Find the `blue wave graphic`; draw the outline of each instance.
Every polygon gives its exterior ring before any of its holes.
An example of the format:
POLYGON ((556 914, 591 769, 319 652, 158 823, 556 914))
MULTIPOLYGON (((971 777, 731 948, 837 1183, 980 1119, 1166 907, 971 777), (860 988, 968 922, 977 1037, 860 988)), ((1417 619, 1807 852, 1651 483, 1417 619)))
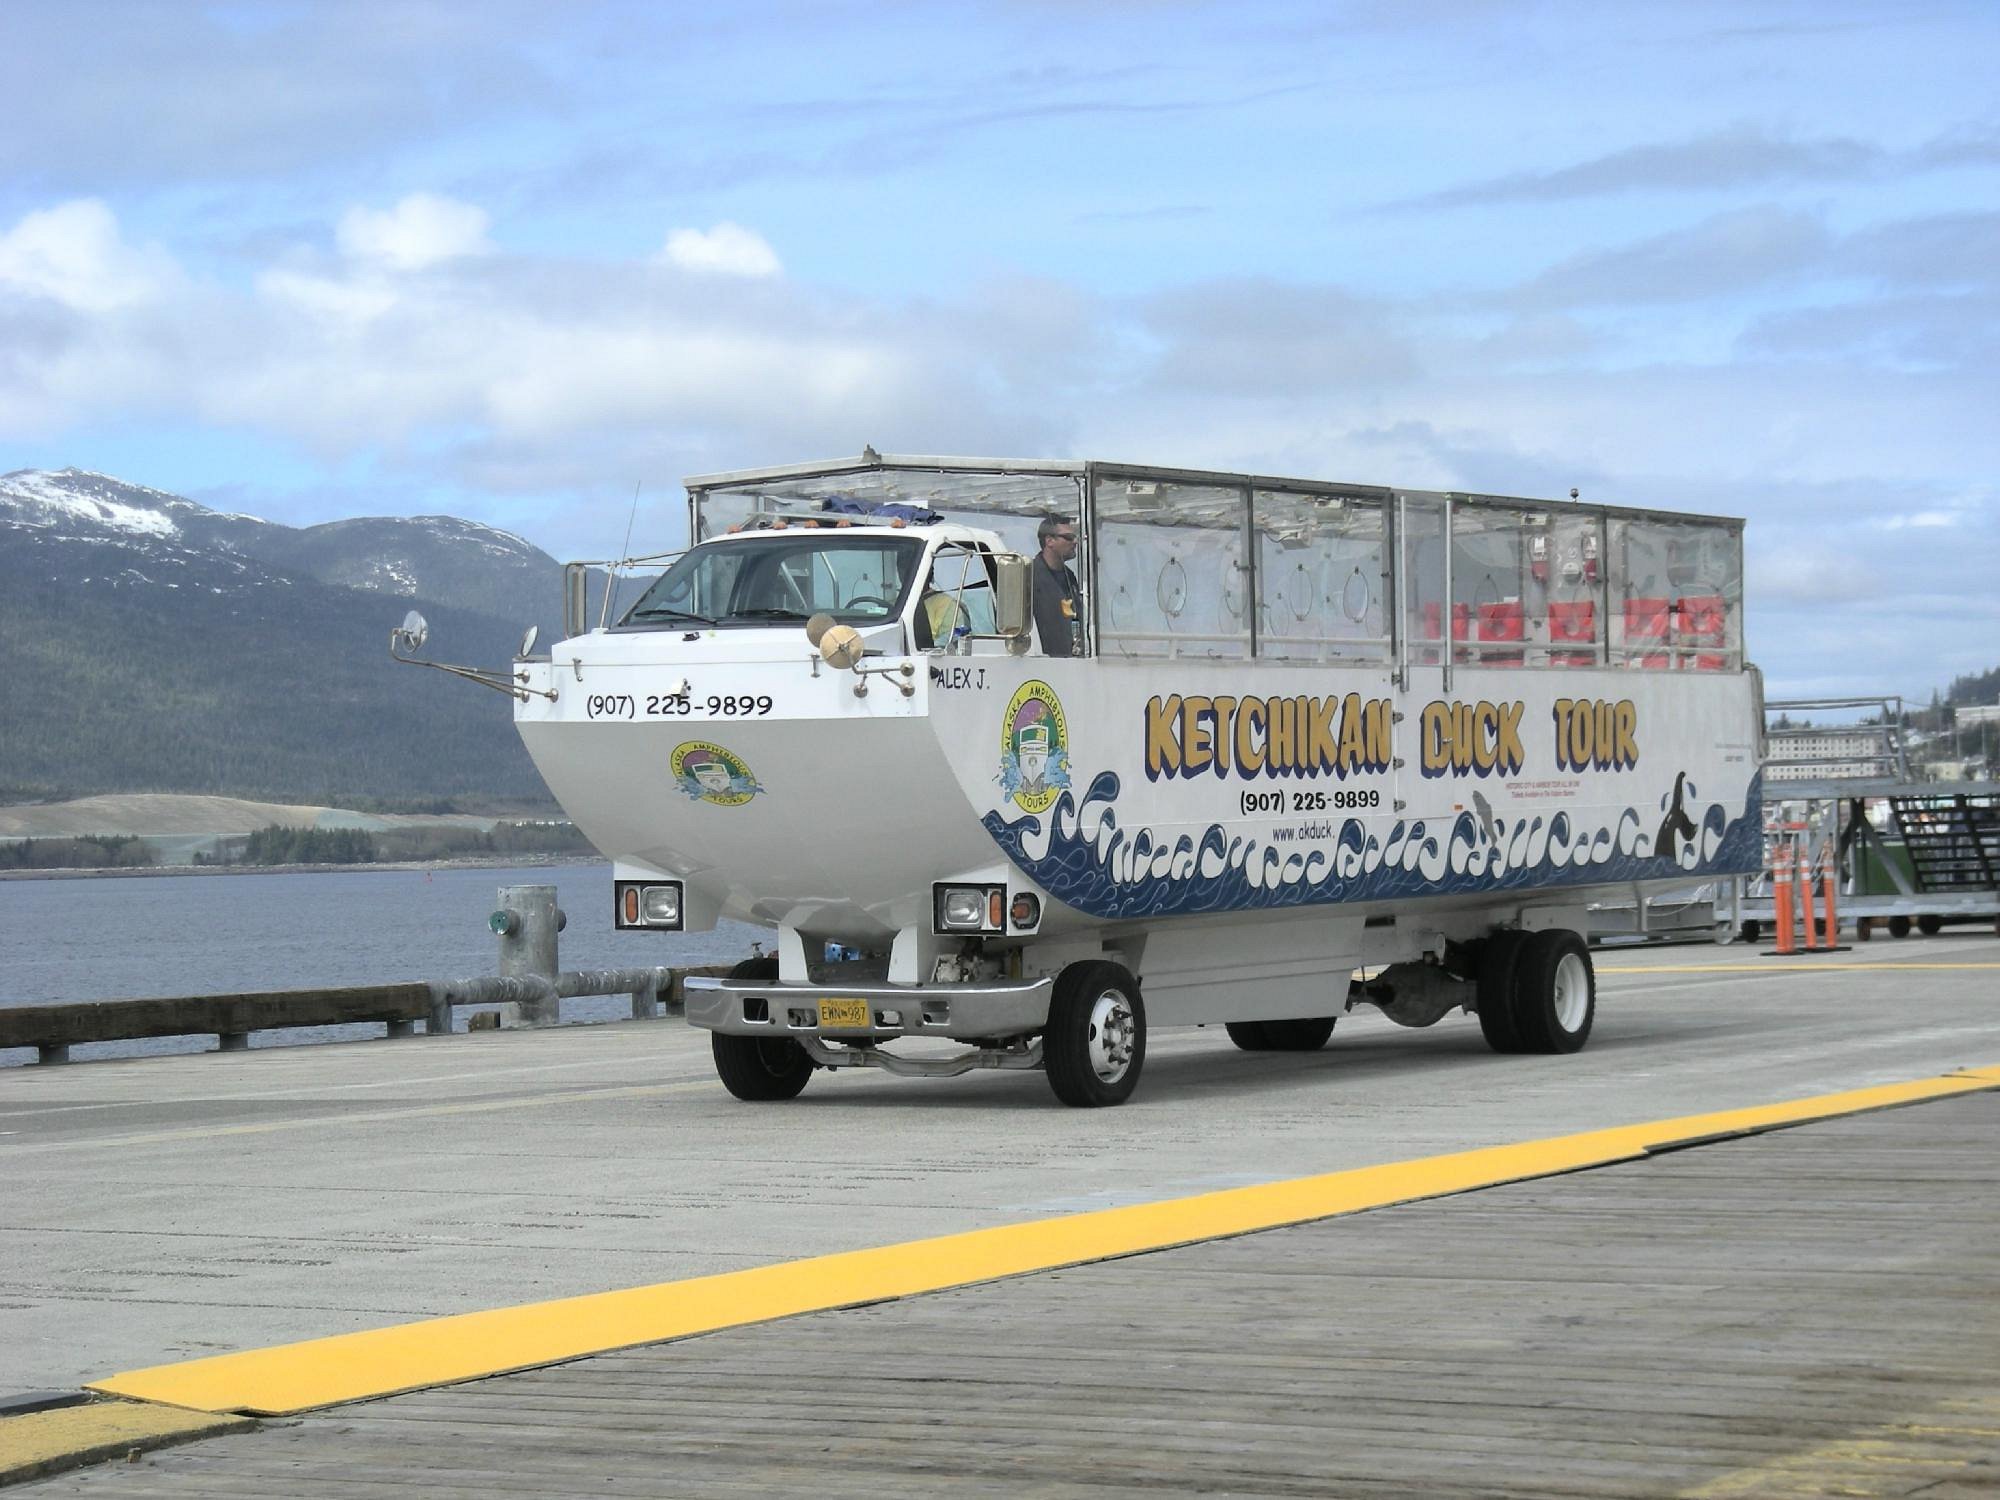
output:
POLYGON ((1010 822, 988 812, 983 824, 1008 858, 1059 900, 1100 920, 1185 915, 1660 879, 1695 880, 1756 870, 1762 862, 1761 773, 1751 776, 1743 815, 1731 821, 1722 804, 1711 804, 1685 823, 1690 833, 1673 838, 1676 853, 1656 853, 1656 820, 1627 807, 1609 827, 1582 827, 1567 812, 1483 821, 1468 811, 1446 820, 1398 820, 1382 838, 1351 817, 1332 832, 1332 845, 1298 849, 1228 834, 1222 824, 1163 843, 1149 828, 1129 832, 1118 824, 1119 777, 1107 771, 1096 776, 1080 800, 1066 789, 1044 819, 1033 815, 1010 822))

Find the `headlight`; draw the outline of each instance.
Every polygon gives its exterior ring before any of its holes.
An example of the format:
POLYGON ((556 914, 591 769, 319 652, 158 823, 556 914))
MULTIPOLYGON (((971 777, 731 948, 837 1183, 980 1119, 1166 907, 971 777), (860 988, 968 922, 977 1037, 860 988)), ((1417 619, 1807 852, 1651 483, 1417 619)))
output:
POLYGON ((983 925, 986 909, 985 892, 975 888, 946 888, 943 899, 943 925, 950 928, 977 928, 983 925))
POLYGON ((934 886, 935 930, 942 934, 996 933, 1004 931, 1006 892, 1002 885, 942 885, 934 886))
POLYGON ((683 890, 680 882, 655 882, 621 881, 616 884, 614 898, 614 928, 621 929, 681 930, 683 921, 683 890))

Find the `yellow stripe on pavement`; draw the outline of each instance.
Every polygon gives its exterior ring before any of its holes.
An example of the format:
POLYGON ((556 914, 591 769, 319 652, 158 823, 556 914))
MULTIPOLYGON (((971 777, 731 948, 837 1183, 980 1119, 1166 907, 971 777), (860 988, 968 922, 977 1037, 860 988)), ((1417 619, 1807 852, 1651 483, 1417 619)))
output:
POLYGON ((253 1422, 208 1411, 192 1411, 121 1400, 94 1402, 0 1419, 0 1485, 15 1483, 110 1458, 254 1426, 253 1422))
POLYGON ((1763 973, 1845 971, 1922 970, 1983 970, 2000 969, 2000 962, 1822 962, 1808 960, 1773 963, 1722 963, 1700 964, 1632 965, 1595 964, 1598 975, 1652 973, 1720 973, 1724 972, 1763 973))
POLYGON ((123 1373, 92 1385, 98 1391, 206 1410, 275 1415, 441 1385, 800 1314, 901 1297, 1220 1238, 1638 1158, 1653 1149, 2000 1087, 1998 1069, 1401 1162, 976 1231, 644 1287, 461 1315, 123 1373))

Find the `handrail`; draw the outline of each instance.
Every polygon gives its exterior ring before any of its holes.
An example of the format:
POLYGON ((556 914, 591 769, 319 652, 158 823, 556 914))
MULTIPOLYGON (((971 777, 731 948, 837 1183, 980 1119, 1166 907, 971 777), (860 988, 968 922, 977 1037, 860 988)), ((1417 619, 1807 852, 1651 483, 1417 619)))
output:
POLYGON ((681 1002, 684 982, 691 975, 724 974, 729 965, 569 971, 555 976, 489 976, 376 985, 224 994, 0 1006, 0 1049, 36 1047, 41 1062, 66 1062, 71 1045, 183 1035, 217 1034, 223 1050, 242 1050, 255 1030, 387 1022, 390 1037, 414 1036, 414 1022, 424 1021, 426 1035, 441 1036, 452 1032, 454 1006, 537 1005, 579 996, 631 994, 634 1018, 652 1017, 663 1003, 670 1012, 681 1002))

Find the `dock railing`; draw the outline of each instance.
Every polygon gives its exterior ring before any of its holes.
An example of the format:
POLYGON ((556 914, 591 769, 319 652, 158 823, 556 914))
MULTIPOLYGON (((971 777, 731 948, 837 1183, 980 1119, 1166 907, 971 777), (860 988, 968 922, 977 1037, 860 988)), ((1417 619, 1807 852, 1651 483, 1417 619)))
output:
POLYGON ((388 1037, 411 1037, 419 1020, 432 1037, 451 1033, 456 1008, 512 1011, 524 1026, 557 1024, 563 998, 628 994, 634 1019, 680 1012, 683 981, 690 975, 724 975, 730 966, 664 966, 568 971, 557 968, 557 934, 565 923, 552 886, 505 887, 489 924, 500 941, 500 974, 376 985, 172 997, 0 1006, 0 1049, 35 1048, 42 1063, 67 1062, 73 1045, 187 1035, 216 1034, 223 1051, 246 1049, 252 1031, 386 1022, 388 1037))

